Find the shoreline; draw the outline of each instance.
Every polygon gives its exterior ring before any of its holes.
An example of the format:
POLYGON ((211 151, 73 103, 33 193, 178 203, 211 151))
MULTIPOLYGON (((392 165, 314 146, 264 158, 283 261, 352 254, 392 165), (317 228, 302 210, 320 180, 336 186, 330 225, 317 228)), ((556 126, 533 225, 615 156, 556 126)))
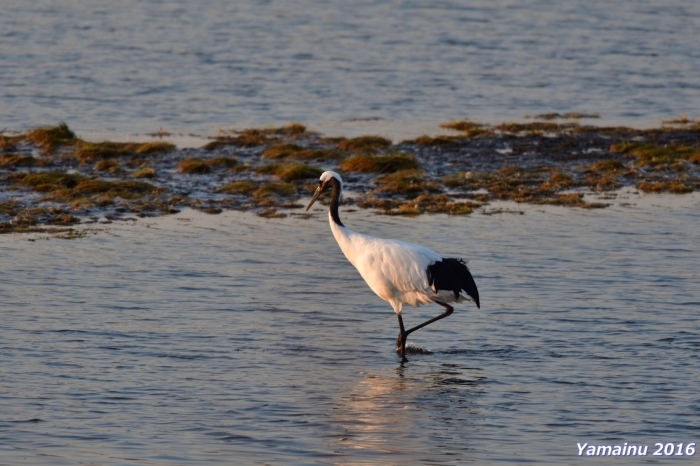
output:
MULTIPOLYGON (((322 170, 340 171, 346 184, 345 208, 370 209, 377 214, 414 216, 429 213, 467 215, 501 201, 513 201, 519 204, 556 205, 589 209, 607 207, 617 198, 621 189, 631 188, 647 193, 668 192, 680 195, 700 190, 700 121, 677 118, 655 128, 642 129, 585 125, 567 115, 549 114, 515 123, 492 125, 467 120, 446 122, 429 133, 398 141, 373 134, 328 137, 297 123, 242 130, 223 130, 214 138, 195 135, 174 135, 162 130, 121 141, 78 136, 65 124, 17 133, 0 132, 0 233, 69 229, 75 225, 171 214, 188 207, 215 215, 225 210, 251 211, 264 218, 283 218, 304 206, 298 201, 312 192, 322 170), (178 147, 170 142, 179 139, 200 147, 178 147)), ((364 120, 360 126, 381 126, 382 122, 364 120)))

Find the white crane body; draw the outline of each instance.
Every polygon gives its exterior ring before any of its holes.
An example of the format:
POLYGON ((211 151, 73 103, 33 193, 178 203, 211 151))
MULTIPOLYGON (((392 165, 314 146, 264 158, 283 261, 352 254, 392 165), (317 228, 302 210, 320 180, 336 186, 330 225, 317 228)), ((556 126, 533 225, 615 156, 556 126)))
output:
POLYGON ((390 303, 397 314, 401 313, 403 304, 418 306, 435 302, 460 302, 473 299, 460 295, 456 299, 450 290, 437 290, 429 285, 426 269, 444 258, 426 247, 397 240, 377 238, 355 232, 347 227, 336 224, 329 213, 329 221, 332 232, 340 248, 350 263, 355 267, 371 289, 382 299, 390 303))

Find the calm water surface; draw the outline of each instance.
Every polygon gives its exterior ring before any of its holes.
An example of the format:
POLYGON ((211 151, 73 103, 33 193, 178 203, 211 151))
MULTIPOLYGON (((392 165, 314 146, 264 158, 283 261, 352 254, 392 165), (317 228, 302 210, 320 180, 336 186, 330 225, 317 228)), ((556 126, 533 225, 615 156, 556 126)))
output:
POLYGON ((633 1, 576 0, 558 3, 544 0, 509 1, 413 1, 267 0, 147 1, 143 0, 103 1, 4 0, 0 16, 0 128, 19 129, 65 121, 86 138, 92 134, 150 132, 162 126, 167 130, 210 135, 220 128, 300 121, 328 133, 355 131, 415 137, 417 131, 435 131, 439 123, 454 117, 496 122, 551 111, 601 113, 596 123, 621 123, 639 126, 660 124, 658 120, 682 114, 700 118, 700 2, 693 0, 633 1))
MULTIPOLYGON (((0 464, 98 464, 102 465, 221 464, 507 464, 518 461, 540 464, 589 464, 577 456, 576 442, 611 443, 700 442, 700 332, 697 325, 700 306, 699 198, 695 193, 674 204, 673 197, 655 197, 602 211, 526 208, 525 215, 423 216, 414 220, 346 212, 345 224, 365 233, 420 242, 444 254, 468 257, 482 297, 482 310, 463 304, 452 316, 412 335, 411 341, 431 354, 412 354, 404 365, 393 351, 398 325, 390 307, 374 295, 342 255, 329 230, 325 213, 319 209, 313 219, 262 220, 250 214, 232 212, 213 217, 189 210, 168 218, 139 220, 132 225, 106 225, 104 232, 73 241, 3 234, 0 346, 0 464)), ((442 312, 438 306, 405 309, 408 325, 442 312)), ((641 461, 622 459, 614 464, 637 464, 641 461)))
MULTIPOLYGON (((700 332, 699 197, 693 193, 680 204, 662 196, 600 211, 527 208, 525 215, 424 216, 417 219, 378 217, 362 212, 345 214, 346 224, 362 232, 420 242, 443 254, 468 257, 482 296, 482 310, 463 305, 453 316, 411 336, 411 341, 429 354, 412 354, 404 365, 393 351, 398 325, 390 307, 372 294, 336 246, 321 211, 313 219, 262 220, 250 214, 230 213, 210 217, 194 212, 128 225, 106 225, 104 231, 75 241, 1 235, 0 336, 0 464, 174 465, 251 463, 288 464, 588 464, 577 457, 576 442, 609 443, 700 442, 700 332)), ((551 111, 601 113, 600 123, 649 124, 684 113, 697 118, 700 99, 700 2, 690 1, 457 2, 223 1, 8 1, 2 3, 0 15, 0 127, 17 130, 64 120, 82 136, 143 133, 159 129, 209 135, 220 128, 301 121, 327 133, 355 131, 412 137, 452 117, 496 121, 551 111)), ((408 326, 438 314, 440 307, 407 308, 408 326)))

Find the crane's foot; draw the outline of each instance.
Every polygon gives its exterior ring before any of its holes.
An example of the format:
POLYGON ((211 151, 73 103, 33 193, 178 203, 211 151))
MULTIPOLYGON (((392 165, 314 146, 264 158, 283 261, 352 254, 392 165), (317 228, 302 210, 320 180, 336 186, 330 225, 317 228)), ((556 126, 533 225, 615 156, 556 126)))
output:
POLYGON ((399 332, 396 342, 396 352, 403 358, 405 358, 405 350, 407 335, 401 332, 399 332))

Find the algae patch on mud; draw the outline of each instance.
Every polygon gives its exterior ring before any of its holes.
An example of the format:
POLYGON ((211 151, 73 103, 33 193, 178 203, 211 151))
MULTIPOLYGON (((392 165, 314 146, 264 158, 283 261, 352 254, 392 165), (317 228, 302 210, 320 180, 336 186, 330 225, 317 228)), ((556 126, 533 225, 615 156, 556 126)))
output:
POLYGON ((258 128, 254 128, 237 131, 224 132, 218 136, 211 142, 205 145, 204 149, 210 151, 216 150, 227 146, 231 146, 243 148, 248 148, 268 145, 286 139, 295 139, 300 138, 308 134, 305 126, 299 123, 291 123, 282 127, 258 128))
POLYGON ((271 164, 262 166, 256 170, 256 173, 273 175, 278 178, 286 182, 290 182, 300 180, 318 178, 324 172, 320 168, 305 164, 299 163, 294 163, 292 164, 271 164))
POLYGON ((403 170, 417 169, 420 166, 413 156, 405 154, 396 153, 387 155, 355 155, 341 162, 338 166, 341 170, 351 172, 374 173, 391 173, 403 170))
POLYGON ((375 181, 377 187, 375 192, 382 193, 392 193, 410 196, 425 192, 442 192, 440 185, 436 182, 427 180, 424 171, 416 169, 405 169, 378 177, 375 181))
POLYGON ((669 166, 675 166, 678 162, 687 161, 700 166, 700 147, 694 147, 679 145, 673 145, 661 146, 650 143, 624 142, 624 143, 611 145, 611 153, 620 153, 627 154, 636 158, 638 165, 646 167, 669 166))
POLYGON ((71 146, 79 142, 75 134, 70 130, 65 122, 61 122, 56 127, 42 127, 31 130, 25 133, 24 139, 40 149, 43 154, 50 154, 54 152, 60 147, 71 146))
MULTIPOLYGON (((465 137, 473 137, 493 134, 493 130, 480 123, 462 120, 453 120, 453 121, 442 123, 440 127, 447 129, 461 132, 465 137)), ((428 138, 427 136, 423 136, 423 138, 428 138)))
POLYGON ((266 149, 262 154, 262 158, 276 160, 290 159, 301 160, 339 160, 344 158, 348 155, 345 152, 328 148, 319 148, 311 149, 295 144, 284 144, 274 145, 266 149))
POLYGON ((583 208, 605 208, 605 202, 587 202, 584 193, 595 194, 604 200, 610 191, 629 185, 647 193, 667 192, 682 195, 700 188, 700 123, 682 119, 654 129, 582 126, 573 115, 563 115, 563 123, 539 116, 543 120, 489 125, 467 120, 454 120, 440 125, 454 134, 419 137, 396 144, 381 136, 369 135, 352 138, 326 138, 295 122, 285 126, 223 131, 202 148, 180 149, 166 142, 86 142, 64 123, 17 133, 0 131, 0 232, 19 232, 81 222, 109 221, 173 213, 186 206, 214 214, 227 209, 249 210, 265 218, 284 218, 289 209, 301 209, 299 197, 311 194, 323 170, 336 170, 342 174, 346 193, 343 203, 389 215, 416 215, 436 213, 467 215, 495 200, 583 208))
POLYGON ((171 152, 176 149, 174 145, 163 142, 133 143, 122 143, 105 141, 97 143, 87 142, 80 142, 76 144, 75 157, 82 160, 91 161, 98 159, 102 159, 122 157, 130 157, 140 155, 150 155, 161 154, 171 152))
POLYGON ((221 187, 216 190, 220 193, 233 194, 246 194, 251 193, 256 190, 258 186, 254 182, 247 180, 243 180, 239 181, 236 181, 229 184, 221 187))
POLYGON ((37 192, 44 193, 40 200, 45 202, 49 201, 54 202, 71 203, 72 207, 83 205, 105 205, 113 203, 115 198, 128 199, 140 198, 148 194, 157 194, 160 190, 149 183, 138 181, 109 181, 88 178, 79 174, 70 174, 63 172, 54 171, 39 173, 17 173, 8 177, 13 183, 15 187, 26 187, 37 192))
POLYGON ((0 157, 0 166, 5 167, 19 168, 20 167, 48 167, 53 165, 53 161, 51 159, 43 158, 36 158, 30 155, 23 156, 18 154, 5 154, 0 157))
POLYGON ((385 149, 391 146, 391 141, 381 136, 369 135, 365 136, 362 136, 350 139, 342 139, 337 142, 337 148, 344 151, 357 152, 372 152, 378 150, 385 149))

